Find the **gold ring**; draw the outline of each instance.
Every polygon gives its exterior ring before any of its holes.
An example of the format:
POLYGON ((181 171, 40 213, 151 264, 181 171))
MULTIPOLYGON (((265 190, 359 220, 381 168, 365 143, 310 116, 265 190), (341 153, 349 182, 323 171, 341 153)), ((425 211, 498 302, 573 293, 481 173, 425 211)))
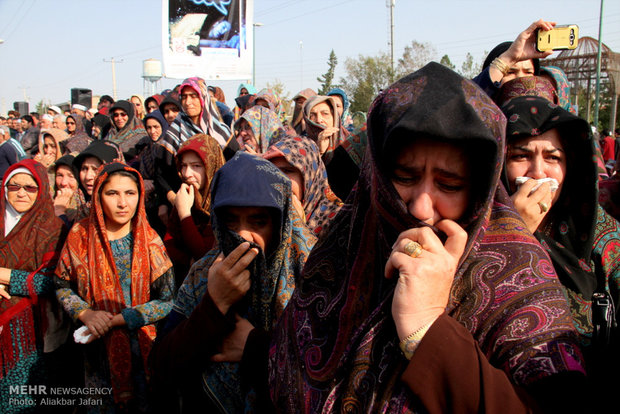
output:
POLYGON ((405 252, 406 253, 413 258, 416 258, 422 253, 423 249, 421 245, 417 242, 413 241, 411 241, 406 244, 404 248, 405 252))
POLYGON ((548 211, 549 210, 549 206, 544 202, 540 201, 538 204, 541 210, 541 213, 544 213, 548 211))

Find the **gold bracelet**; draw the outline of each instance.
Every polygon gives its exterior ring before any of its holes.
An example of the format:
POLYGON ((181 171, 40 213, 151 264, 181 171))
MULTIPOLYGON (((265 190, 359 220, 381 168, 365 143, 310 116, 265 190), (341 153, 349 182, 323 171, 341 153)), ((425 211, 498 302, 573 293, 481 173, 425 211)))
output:
POLYGON ((498 57, 497 57, 491 62, 491 66, 492 66, 499 70, 502 74, 502 75, 506 76, 506 75, 510 69, 510 66, 509 66, 498 57))
POLYGON ((431 326, 432 322, 419 328, 401 341, 400 340, 399 346, 405 357, 409 360, 411 359, 415 351, 422 340, 424 336, 431 326))

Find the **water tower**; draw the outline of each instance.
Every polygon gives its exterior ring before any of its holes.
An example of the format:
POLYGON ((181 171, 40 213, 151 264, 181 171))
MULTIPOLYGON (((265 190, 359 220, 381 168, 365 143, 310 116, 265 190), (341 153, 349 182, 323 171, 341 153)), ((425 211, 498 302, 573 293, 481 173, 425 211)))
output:
POLYGON ((143 88, 144 92, 144 96, 147 97, 154 95, 159 90, 159 86, 158 82, 162 77, 162 65, 160 60, 154 59, 148 59, 143 61, 143 74, 142 76, 144 80, 143 88))

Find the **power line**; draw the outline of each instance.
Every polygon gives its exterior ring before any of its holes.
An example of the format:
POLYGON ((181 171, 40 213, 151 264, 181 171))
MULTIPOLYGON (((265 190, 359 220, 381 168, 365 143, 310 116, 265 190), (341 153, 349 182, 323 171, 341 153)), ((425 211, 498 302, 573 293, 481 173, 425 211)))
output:
POLYGON ((283 4, 282 4, 258 11, 255 12, 255 16, 256 15, 261 17, 265 15, 276 11, 280 11, 290 5, 299 5, 300 1, 298 0, 291 0, 287 2, 283 4))
POLYGON ((30 6, 26 11, 21 17, 18 21, 18 22, 10 33, 10 34, 6 36, 5 40, 9 40, 14 32, 18 29, 20 25, 23 20, 28 14, 36 2, 36 0, 33 0, 30 6))
POLYGON ((270 26, 272 26, 281 23, 290 21, 298 18, 305 17, 309 16, 309 15, 318 13, 332 8, 337 7, 343 4, 349 3, 356 0, 348 0, 328 6, 324 7, 325 8, 318 9, 295 16, 284 19, 279 21, 266 23, 270 26))

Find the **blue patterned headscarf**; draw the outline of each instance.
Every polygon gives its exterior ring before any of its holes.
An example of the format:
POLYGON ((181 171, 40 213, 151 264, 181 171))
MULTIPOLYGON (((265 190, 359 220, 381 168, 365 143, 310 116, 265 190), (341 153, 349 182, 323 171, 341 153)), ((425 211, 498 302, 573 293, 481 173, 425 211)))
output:
POLYGON ((327 96, 338 96, 342 98, 343 102, 343 112, 341 116, 341 125, 346 129, 350 131, 352 130, 353 123, 352 118, 349 112, 350 102, 347 96, 345 91, 340 88, 332 88, 327 94, 327 96))
MULTIPOLYGON (((266 331, 270 331, 288 303, 306 260, 315 240, 293 208, 291 200, 291 181, 270 161, 242 152, 238 153, 219 169, 213 180, 211 196, 212 202, 212 226, 219 247, 209 252, 193 266, 179 292, 173 308, 188 318, 206 292, 208 270, 221 251, 227 255, 245 240, 236 233, 228 229, 221 218, 222 208, 233 206, 267 207, 275 213, 273 237, 278 239, 270 252, 266 253, 259 249, 260 253, 248 268, 251 273, 251 288, 244 298, 235 305, 238 313, 249 320, 252 325, 266 331)), ((211 363, 203 374, 215 397, 231 412, 243 412, 245 407, 250 407, 254 392, 244 393, 241 389, 238 363, 211 363)))

